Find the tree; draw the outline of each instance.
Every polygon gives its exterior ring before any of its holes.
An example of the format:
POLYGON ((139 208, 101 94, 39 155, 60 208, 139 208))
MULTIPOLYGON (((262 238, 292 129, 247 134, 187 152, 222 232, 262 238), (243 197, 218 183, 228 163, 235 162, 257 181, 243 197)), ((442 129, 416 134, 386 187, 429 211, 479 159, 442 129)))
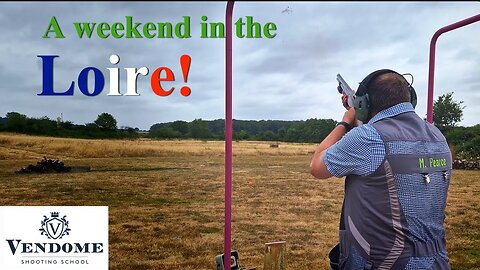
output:
POLYGON ((462 126, 451 128, 445 133, 445 136, 449 145, 453 146, 456 151, 457 155, 458 154, 457 158, 473 158, 480 157, 480 124, 470 127, 462 127, 462 126))
POLYGON ((205 121, 201 119, 196 119, 190 123, 189 126, 190 135, 192 138, 199 139, 203 139, 212 138, 213 134, 212 133, 208 127, 208 123, 205 121))
POLYGON ((456 102, 453 98, 453 92, 451 92, 446 94, 442 95, 434 102, 433 111, 433 121, 440 130, 445 131, 450 128, 455 127, 456 124, 462 120, 463 114, 463 110, 466 106, 462 106, 463 101, 456 102))
POLYGON ((21 114, 17 112, 10 112, 6 114, 7 121, 6 123, 6 127, 8 131, 21 132, 25 132, 27 127, 27 119, 26 115, 21 114))
POLYGON ((115 131, 117 128, 117 122, 116 120, 111 114, 107 113, 103 113, 99 115, 98 115, 97 119, 94 122, 96 125, 102 129, 111 131, 115 131))
POLYGON ((335 128, 336 124, 335 120, 329 119, 308 119, 308 120, 295 123, 287 130, 285 137, 286 141, 297 142, 320 142, 335 128))
POLYGON ((269 130, 265 131, 264 131, 257 135, 257 139, 259 140, 266 141, 274 141, 278 140, 278 136, 276 134, 269 130))
POLYGON ((469 141, 466 143, 465 144, 461 150, 465 153, 467 157, 473 158, 477 158, 480 157, 480 136, 478 136, 473 139, 469 141))
POLYGON ((189 131, 189 127, 187 122, 179 120, 172 122, 170 126, 174 131, 179 132, 181 136, 185 136, 189 131))
POLYGON ((153 131, 150 131, 150 135, 151 137, 160 138, 168 138, 166 139, 174 138, 175 136, 175 131, 171 128, 173 127, 162 127, 164 128, 157 129, 153 131))
POLYGON ((234 130, 233 134, 233 138, 236 140, 246 140, 250 138, 250 136, 248 132, 244 130, 239 131, 241 132, 235 132, 234 130))

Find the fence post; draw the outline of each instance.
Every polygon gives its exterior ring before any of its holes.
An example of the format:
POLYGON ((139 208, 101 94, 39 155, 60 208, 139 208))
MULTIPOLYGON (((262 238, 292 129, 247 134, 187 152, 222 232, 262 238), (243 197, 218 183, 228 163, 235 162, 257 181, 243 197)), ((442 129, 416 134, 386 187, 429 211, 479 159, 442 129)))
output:
POLYGON ((278 241, 280 242, 276 242, 266 243, 265 245, 264 270, 285 270, 285 241, 278 241))

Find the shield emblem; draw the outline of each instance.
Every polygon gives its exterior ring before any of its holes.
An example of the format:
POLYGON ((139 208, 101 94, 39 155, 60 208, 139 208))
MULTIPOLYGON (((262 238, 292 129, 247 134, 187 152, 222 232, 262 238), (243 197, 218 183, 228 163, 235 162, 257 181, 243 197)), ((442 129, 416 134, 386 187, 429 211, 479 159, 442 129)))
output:
POLYGON ((42 216, 45 218, 41 221, 41 227, 39 230, 41 233, 41 235, 45 235, 50 239, 55 239, 53 240, 62 239, 63 236, 68 235, 71 230, 69 227, 69 221, 66 220, 66 215, 63 216, 63 218, 59 218, 59 212, 51 212, 51 216, 49 219, 46 215, 42 216))
POLYGON ((56 217, 54 217, 45 222, 46 231, 48 234, 52 239, 56 239, 60 238, 63 234, 65 227, 64 221, 56 217))

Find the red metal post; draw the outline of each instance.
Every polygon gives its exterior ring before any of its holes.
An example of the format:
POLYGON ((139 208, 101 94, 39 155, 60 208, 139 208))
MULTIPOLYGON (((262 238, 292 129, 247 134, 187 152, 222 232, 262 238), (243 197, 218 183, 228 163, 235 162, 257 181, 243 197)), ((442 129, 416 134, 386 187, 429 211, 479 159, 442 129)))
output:
POLYGON ((225 78, 226 82, 225 89, 225 165, 225 207, 224 242, 224 269, 230 270, 231 239, 231 216, 232 194, 232 131, 233 133, 232 124, 232 18, 234 3, 234 1, 228 1, 226 7, 226 37, 225 41, 226 69, 225 78))
POLYGON ((480 21, 480 14, 474 16, 455 23, 451 24, 440 29, 436 31, 431 40, 430 46, 429 63, 428 91, 427 106, 427 121, 431 123, 433 122, 433 106, 434 84, 434 80, 435 58, 435 48, 437 40, 440 35, 444 33, 470 24, 475 22, 480 21))

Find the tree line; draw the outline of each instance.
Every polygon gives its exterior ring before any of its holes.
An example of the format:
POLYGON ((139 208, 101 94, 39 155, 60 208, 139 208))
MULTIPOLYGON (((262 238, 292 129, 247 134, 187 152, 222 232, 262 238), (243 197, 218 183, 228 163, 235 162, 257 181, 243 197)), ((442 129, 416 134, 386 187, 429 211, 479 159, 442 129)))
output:
MULTIPOLYGON (((319 142, 325 138, 336 125, 338 123, 331 119, 312 119, 297 121, 267 120, 237 120, 233 119, 233 140, 240 140, 280 141, 291 142, 319 142)), ((152 126, 149 131, 149 135, 154 138, 171 139, 177 138, 212 139, 223 140, 225 123, 224 119, 210 120, 196 119, 190 122, 182 121, 177 121, 165 123, 159 123, 152 126)))
MULTIPOLYGON (((151 126, 148 132, 142 132, 137 128, 126 127, 118 128, 116 119, 109 113, 101 113, 94 122, 81 125, 59 119, 53 121, 47 117, 31 118, 17 112, 8 112, 5 118, 0 117, 0 131, 4 131, 38 135, 83 138, 130 138, 147 137, 157 139, 190 139, 213 140, 224 140, 224 119, 210 120, 196 119, 192 121, 178 121, 163 123, 158 123, 151 126)), ((294 121, 272 120, 233 120, 233 140, 250 140, 296 142, 305 143, 317 143, 323 140, 338 123, 331 119, 313 119, 294 121)), ((458 102, 453 100, 453 92, 440 96, 434 103, 434 123, 444 134, 456 158, 480 158, 480 124, 470 127, 457 126, 463 116, 463 101, 458 102)))
POLYGON ((89 139, 100 138, 136 138, 139 136, 138 129, 127 127, 119 129, 117 127, 117 121, 111 114, 105 113, 100 114, 94 122, 83 125, 74 124, 70 121, 63 121, 60 119, 52 120, 47 117, 35 118, 30 118, 23 114, 16 112, 8 112, 5 118, 0 117, 0 131, 13 132, 34 135, 42 135, 60 137, 85 138, 89 139))

